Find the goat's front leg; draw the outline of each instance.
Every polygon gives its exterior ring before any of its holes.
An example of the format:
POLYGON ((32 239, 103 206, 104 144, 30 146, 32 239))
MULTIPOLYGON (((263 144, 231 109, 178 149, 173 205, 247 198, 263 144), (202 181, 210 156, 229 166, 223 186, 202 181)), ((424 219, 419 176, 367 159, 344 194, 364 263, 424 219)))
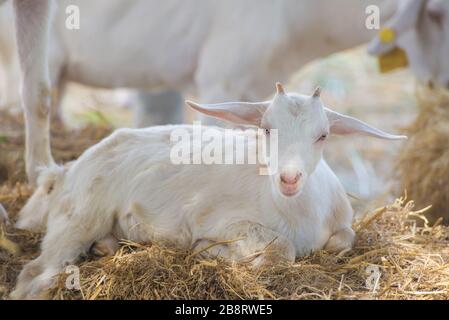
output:
POLYGON ((196 243, 195 252, 203 251, 212 256, 219 256, 232 261, 250 262, 252 265, 257 267, 263 265, 276 263, 280 261, 288 261, 293 262, 295 259, 295 248, 293 243, 288 239, 272 230, 265 227, 260 224, 249 221, 240 221, 226 227, 219 236, 213 239, 203 239, 196 243))
POLYGON ((328 222, 331 232, 330 238, 325 245, 324 248, 326 251, 337 252, 352 248, 354 244, 355 238, 355 233, 352 228, 353 211, 351 206, 344 192, 340 192, 335 202, 334 211, 330 218, 328 222))
POLYGON ((165 91, 154 93, 141 91, 135 95, 135 100, 137 100, 137 104, 135 106, 133 123, 134 127, 141 128, 150 126, 170 124, 179 124, 184 122, 184 102, 182 94, 176 91, 165 91))
POLYGON ((327 251, 334 252, 339 252, 347 249, 351 249, 353 246, 355 238, 355 233, 350 226, 339 230, 332 234, 325 246, 325 250, 327 251))
POLYGON ((92 246, 90 250, 94 255, 100 257, 113 256, 117 251, 119 247, 119 243, 117 238, 113 235, 109 233, 106 237, 95 242, 92 246))
POLYGON ((51 104, 51 89, 48 66, 48 41, 51 0, 14 0, 17 44, 21 69, 21 90, 22 104, 24 109, 26 137, 25 142, 25 154, 26 170, 29 181, 32 185, 36 185, 37 175, 36 169, 40 166, 48 166, 54 162, 50 151, 50 143, 49 120, 51 104))

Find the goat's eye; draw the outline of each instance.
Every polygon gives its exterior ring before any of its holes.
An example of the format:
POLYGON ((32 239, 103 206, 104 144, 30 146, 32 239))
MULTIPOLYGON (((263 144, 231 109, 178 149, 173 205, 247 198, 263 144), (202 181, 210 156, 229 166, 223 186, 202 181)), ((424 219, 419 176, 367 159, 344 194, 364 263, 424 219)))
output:
POLYGON ((317 141, 323 141, 327 138, 328 134, 322 134, 317 141))

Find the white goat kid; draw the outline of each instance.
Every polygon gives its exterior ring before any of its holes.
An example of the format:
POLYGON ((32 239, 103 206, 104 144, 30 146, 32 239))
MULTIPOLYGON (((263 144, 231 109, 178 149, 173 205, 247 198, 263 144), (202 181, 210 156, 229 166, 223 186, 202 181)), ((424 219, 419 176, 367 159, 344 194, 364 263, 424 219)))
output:
MULTIPOLYGON (((41 255, 25 266, 19 276, 17 286, 11 297, 18 298, 36 297, 53 284, 53 279, 66 264, 71 264, 96 241, 113 236, 141 242, 146 241, 168 242, 186 248, 203 249, 217 241, 236 240, 230 243, 212 247, 209 252, 231 260, 248 261, 257 266, 281 258, 291 261, 300 256, 322 248, 339 251, 351 247, 354 240, 354 232, 351 228, 353 212, 342 185, 322 157, 326 137, 330 134, 360 134, 385 139, 400 139, 404 137, 387 134, 356 119, 339 114, 323 107, 317 90, 312 97, 288 93, 278 83, 277 93, 272 101, 257 103, 227 103, 211 105, 188 104, 199 111, 226 121, 257 126, 268 132, 274 128, 278 129, 278 173, 269 176, 260 174, 257 165, 174 165, 170 156, 173 145, 171 134, 175 129, 194 130, 192 126, 186 125, 153 127, 144 129, 121 129, 88 150, 76 161, 66 168, 52 167, 45 169, 40 177, 39 187, 20 214, 18 225, 23 228, 36 229, 46 223, 46 234, 43 240, 41 255)), ((216 127, 218 134, 224 134, 224 129, 216 127)), ((234 151, 240 147, 233 144, 234 151)))

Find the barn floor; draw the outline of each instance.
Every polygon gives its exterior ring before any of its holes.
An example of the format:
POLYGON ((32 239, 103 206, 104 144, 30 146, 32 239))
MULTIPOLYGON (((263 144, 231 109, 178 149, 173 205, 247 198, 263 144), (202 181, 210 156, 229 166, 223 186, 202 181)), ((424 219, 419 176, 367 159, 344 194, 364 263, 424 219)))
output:
MULTIPOLYGON (((262 298, 285 299, 449 299, 449 228, 440 225, 417 227, 416 222, 420 213, 407 198, 394 200, 404 192, 395 186, 394 161, 401 148, 401 143, 362 138, 332 138, 325 156, 350 193, 358 197, 352 201, 358 216, 353 226, 357 232, 357 240, 354 250, 336 255, 320 252, 298 260, 292 265, 280 265, 269 269, 254 271, 242 265, 226 263, 218 260, 205 260, 189 252, 182 252, 173 248, 164 248, 154 244, 141 245, 125 242, 114 257, 100 259, 89 257, 81 263, 81 292, 65 289, 63 275, 57 287, 49 293, 52 299, 255 299, 262 298)), ((375 63, 365 56, 362 50, 355 50, 313 63, 294 76, 287 86, 291 91, 310 93, 317 84, 324 88, 323 99, 329 107, 358 117, 387 131, 395 133, 411 122, 416 112, 413 79, 406 70, 389 75, 377 75, 375 63)), ((74 159, 88 147, 109 133, 116 119, 130 119, 129 110, 108 108, 96 99, 87 102, 86 89, 74 86, 64 106, 68 127, 52 123, 52 152, 58 163, 74 159)), ((31 193, 25 182, 23 155, 23 122, 21 117, 0 112, 0 201, 13 219, 31 193)), ((0 299, 6 299, 14 284, 22 265, 38 254, 40 235, 17 230, 9 226, 0 226, 0 299)))

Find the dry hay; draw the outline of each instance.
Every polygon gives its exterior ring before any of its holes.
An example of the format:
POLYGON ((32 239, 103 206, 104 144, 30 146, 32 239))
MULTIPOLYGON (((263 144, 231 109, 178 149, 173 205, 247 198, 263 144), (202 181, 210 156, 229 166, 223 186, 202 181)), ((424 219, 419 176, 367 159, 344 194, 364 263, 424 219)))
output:
MULTIPOLYGON (((440 225, 417 227, 413 216, 419 216, 420 212, 413 212, 413 203, 398 198, 395 203, 366 214, 364 218, 355 222, 354 227, 357 233, 357 240, 353 250, 336 255, 320 251, 300 259, 293 265, 283 264, 262 270, 253 270, 242 264, 228 263, 218 259, 204 259, 192 252, 151 244, 143 245, 125 241, 115 256, 96 260, 91 256, 80 264, 81 291, 65 289, 66 274, 61 276, 57 287, 51 291, 51 299, 449 299, 449 228, 440 225), (379 286, 376 292, 369 288, 366 282, 374 283, 375 278, 369 273, 377 268, 380 272, 379 286)), ((18 274, 25 263, 37 256, 41 235, 2 226, 8 239, 20 246, 20 253, 0 246, 0 299, 6 299, 13 288, 18 274)), ((17 184, 14 188, 0 187, 0 199, 14 216, 31 193, 27 185, 17 184)))
POLYGON ((354 250, 336 255, 321 251, 297 260, 293 265, 283 264, 260 270, 252 270, 245 265, 225 262, 219 259, 204 259, 194 253, 155 245, 140 245, 126 241, 114 257, 81 263, 80 271, 81 292, 65 289, 65 276, 60 277, 59 286, 50 292, 53 299, 97 299, 449 299, 449 229, 440 225, 417 227, 413 216, 419 216, 420 212, 412 212, 413 203, 399 198, 394 204, 374 211, 355 223, 357 238, 354 250), (366 282, 375 283, 376 276, 371 273, 377 269, 381 272, 377 290, 370 289, 366 282))
POLYGON ((444 223, 449 224, 449 92, 438 88, 432 89, 422 86, 418 86, 417 95, 420 111, 414 123, 405 130, 409 138, 399 157, 397 167, 402 190, 407 190, 410 198, 414 199, 418 206, 432 205, 431 209, 426 213, 430 222, 434 222, 440 217, 444 217, 444 223))

